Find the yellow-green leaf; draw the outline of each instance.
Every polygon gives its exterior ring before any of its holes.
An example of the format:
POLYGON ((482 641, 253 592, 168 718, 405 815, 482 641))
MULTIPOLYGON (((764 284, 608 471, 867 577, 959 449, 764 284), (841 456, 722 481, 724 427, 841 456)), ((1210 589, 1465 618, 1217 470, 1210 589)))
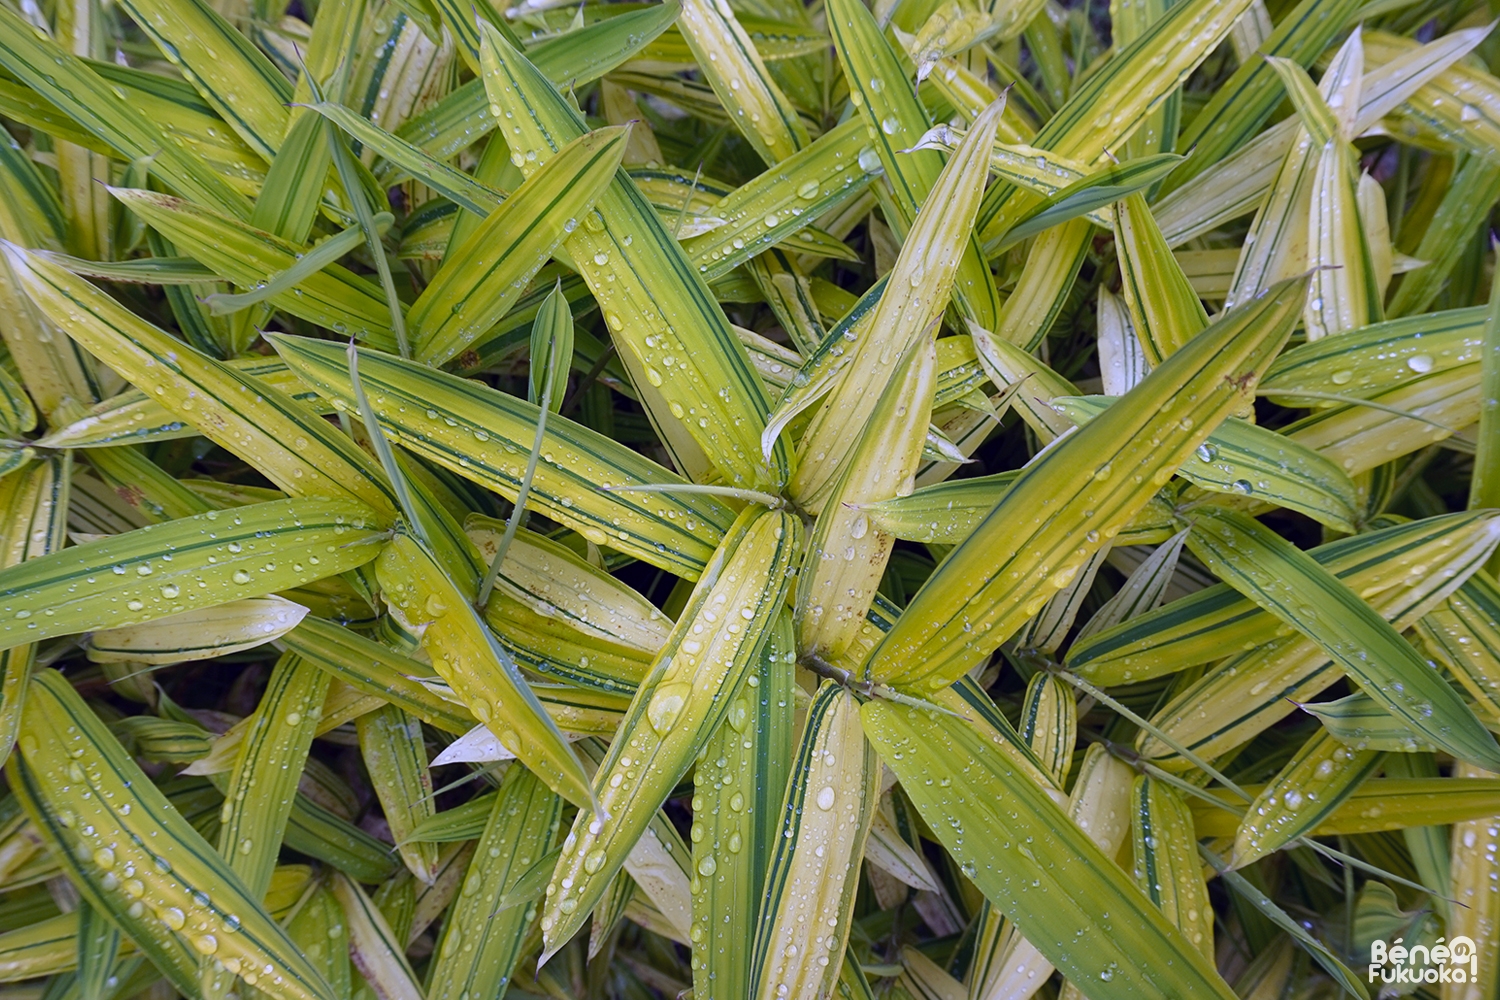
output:
POLYGON ((1205 508, 1196 519, 1187 544, 1214 573, 1317 644, 1369 695, 1440 748, 1464 760, 1485 762, 1500 771, 1500 747, 1459 697, 1369 604, 1300 550, 1244 515, 1205 508))
POLYGON ((620 164, 628 129, 612 127, 583 135, 563 148, 509 197, 461 245, 450 250, 443 267, 413 305, 407 317, 413 328, 416 359, 437 366, 459 354, 488 330, 507 311, 552 252, 589 210, 620 164))
POLYGON ((37 673, 27 704, 20 737, 21 756, 7 766, 13 790, 65 864, 70 877, 92 904, 110 915, 184 994, 198 996, 197 964, 202 956, 281 1000, 336 1000, 329 986, 229 868, 125 754, 92 711, 60 675, 50 670, 37 673))
POLYGON ((800 547, 799 523, 785 511, 746 510, 726 535, 639 690, 595 781, 601 814, 580 810, 553 877, 541 921, 546 954, 554 953, 580 927, 675 784, 730 710, 730 702, 767 641, 787 587, 792 560, 800 547))
POLYGON ((1120 531, 1197 445, 1246 398, 1260 372, 1289 335, 1305 294, 1305 279, 1288 282, 1261 299, 1231 311, 1171 357, 1115 405, 1111 422, 1091 424, 1072 434, 1023 471, 990 514, 928 580, 870 658, 869 675, 886 683, 944 688, 1005 640, 1055 592, 1068 584, 1085 559, 1120 531))
MULTIPOLYGON (((758 441, 770 407, 767 392, 701 275, 690 263, 626 174, 620 173, 597 200, 595 209, 564 243, 595 296, 636 385, 646 398, 648 411, 671 445, 679 438, 692 442, 729 482, 750 486, 782 484, 789 470, 789 457, 780 443, 763 459, 758 441)), ((484 26, 483 77, 491 102, 509 112, 504 137, 524 175, 532 173, 585 130, 580 118, 539 70, 490 27, 484 26)))
POLYGON ((170 615, 282 590, 358 567, 376 558, 385 536, 376 530, 371 510, 346 501, 305 498, 268 502, 225 512, 211 512, 79 545, 0 570, 1 650, 55 636, 146 622, 170 615))
POLYGON ((409 630, 419 630, 434 667, 480 723, 493 728, 501 742, 554 789, 573 802, 589 803, 591 795, 586 777, 572 751, 519 672, 517 666, 473 607, 473 594, 455 582, 415 540, 401 533, 386 546, 375 568, 386 602, 409 630))
POLYGON ((204 424, 211 439, 253 461, 278 485, 290 493, 358 501, 371 509, 371 516, 392 512, 395 506, 375 463, 352 442, 289 397, 192 348, 140 318, 116 300, 54 264, 9 244, 4 250, 12 271, 35 303, 79 344, 132 379, 181 418, 204 424))
POLYGON ((1039 786, 1019 775, 982 735, 960 718, 876 700, 865 703, 861 712, 866 733, 938 839, 953 855, 965 874, 1069 980, 1079 984, 1093 1000, 1146 996, 1235 997, 1206 958, 1139 890, 1132 879, 1085 834, 1039 786))
POLYGON ((839 960, 847 943, 858 882, 859 865, 877 805, 879 765, 870 741, 861 730, 859 704, 850 693, 826 681, 811 704, 781 811, 779 836, 767 876, 759 930, 754 939, 754 990, 748 995, 761 1000, 829 995, 839 975, 839 960))
MULTIPOLYGON (((732 509, 710 495, 634 492, 616 488, 640 485, 671 486, 685 483, 678 475, 598 433, 560 416, 549 418, 529 500, 541 513, 573 529, 595 544, 610 546, 681 575, 696 577, 733 519, 732 509)), ((386 434, 415 454, 514 499, 518 493, 535 430, 538 407, 521 399, 425 366, 368 350, 359 352, 359 370, 362 384, 386 434)), ((271 341, 286 362, 306 381, 349 412, 356 409, 342 345, 274 334, 271 341)))

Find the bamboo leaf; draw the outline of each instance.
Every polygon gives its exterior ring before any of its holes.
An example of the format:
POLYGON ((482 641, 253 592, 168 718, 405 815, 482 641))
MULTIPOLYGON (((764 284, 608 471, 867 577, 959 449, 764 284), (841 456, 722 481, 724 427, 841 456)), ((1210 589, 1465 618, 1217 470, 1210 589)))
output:
MULTIPOLYGON (((308 249, 191 202, 140 190, 112 189, 114 197, 144 219, 181 249, 210 267, 213 272, 241 286, 252 288, 292 268, 308 249)), ((338 265, 332 264, 306 277, 289 290, 275 293, 268 301, 277 308, 347 335, 354 335, 382 348, 396 345, 388 304, 378 286, 338 265)))
POLYGON ((528 400, 539 405, 547 399, 550 412, 559 412, 566 397, 566 390, 574 352, 575 324, 559 281, 538 309, 531 336, 528 400))
POLYGON ((1382 318, 1382 301, 1376 277, 1369 238, 1358 211, 1356 160, 1351 148, 1340 139, 1334 139, 1319 153, 1310 196, 1311 212, 1309 231, 1317 236, 1309 254, 1309 264, 1320 269, 1314 276, 1305 320, 1309 340, 1359 329, 1382 318))
POLYGON ((95 631, 88 639, 88 655, 92 662, 129 662, 162 665, 221 656, 253 648, 278 639, 296 627, 308 613, 308 608, 278 596, 269 596, 237 600, 211 608, 168 616, 145 625, 95 631))
POLYGON ((781 810, 781 834, 767 876, 760 925, 754 944, 754 997, 826 995, 839 975, 838 961, 848 938, 857 885, 856 875, 877 803, 878 762, 871 744, 861 730, 858 704, 852 695, 827 681, 813 700, 781 810))
MULTIPOLYGON (((567 623, 580 632, 654 654, 665 644, 672 622, 640 594, 562 545, 532 531, 517 532, 496 577, 500 587, 541 615, 567 623)), ((472 514, 466 521, 466 532, 486 562, 493 561, 505 526, 498 521, 472 514)))
POLYGON ((675 784, 730 710, 732 700, 770 634, 788 582, 787 572, 800 541, 797 522, 785 513, 751 510, 740 516, 712 560, 640 688, 595 782, 601 812, 580 811, 553 876, 541 923, 546 955, 552 954, 578 930, 675 784))
MULTIPOLYGON (((1231 656, 1184 690, 1159 711, 1153 722, 1173 742, 1213 756, 1254 736, 1342 677, 1344 672, 1317 642, 1291 630, 1258 648, 1231 656), (1222 706, 1234 706, 1226 715, 1222 706)), ((1488 558, 1494 547, 1490 516, 1478 516, 1421 556, 1419 546, 1400 554, 1411 563, 1394 562, 1371 576, 1372 584, 1362 587, 1369 607, 1399 631, 1406 629, 1441 602, 1488 558)), ((1173 751, 1153 736, 1140 738, 1139 746, 1154 758, 1173 751)))
POLYGON ((408 843, 411 831, 435 811, 427 754, 419 719, 392 705, 387 705, 360 716, 356 721, 362 758, 385 817, 406 867, 421 882, 431 885, 437 878, 438 852, 435 845, 418 842, 408 843))
MULTIPOLYGON (((1338 466, 1317 453, 1300 446, 1278 434, 1236 418, 1228 418, 1176 471, 1194 485, 1219 493, 1249 497, 1301 512, 1340 531, 1354 531, 1358 502, 1354 484, 1338 466)), ((1109 411, 1098 397, 1060 397, 1052 400, 1052 407, 1082 422, 1109 411)))
POLYGON ((506 312, 553 251, 584 217, 619 165, 629 130, 622 128, 608 128, 583 135, 562 149, 486 218, 461 246, 451 249, 442 270, 413 305, 408 318, 413 328, 417 360, 439 366, 467 348, 506 312))
POLYGON ((1058 787, 1065 787, 1072 764, 1077 734, 1077 705, 1071 689, 1055 676, 1045 673, 1037 673, 1028 684, 1023 704, 1019 733, 1056 781, 1058 787))
POLYGON ((167 3, 160 0, 130 0, 122 6, 139 27, 183 73, 226 123, 269 162, 280 145, 288 126, 286 103, 293 96, 289 82, 253 44, 210 5, 194 0, 167 3))
MULTIPOLYGON (((1065 104, 1034 137, 1031 145, 1085 163, 1092 162, 1134 130, 1140 121, 1152 113, 1225 37, 1250 2, 1216 3, 1201 2, 1177 4, 1076 89, 1065 104)), ((1011 224, 1001 213, 1019 210, 1008 204, 1014 200, 1019 207, 1029 201, 1012 199, 1015 189, 1009 185, 998 185, 988 193, 979 214, 979 228, 987 241, 1011 224)))
MULTIPOLYGON (((1278 638, 1277 620, 1226 584, 1221 583, 1078 642, 1069 651, 1068 666, 1093 683, 1107 687, 1168 673, 1217 658, 1228 649, 1253 649, 1278 638)), ((1460 513, 1387 527, 1311 549, 1306 554, 1340 580, 1371 598, 1409 582, 1418 582, 1439 558, 1456 575, 1475 559, 1474 548, 1487 553, 1493 514, 1460 513), (1470 552, 1450 564, 1444 553, 1470 552)))
POLYGON ((1500 296, 1492 294, 1492 301, 1487 312, 1483 334, 1480 395, 1481 403, 1478 423, 1475 468, 1471 481, 1469 503, 1470 507, 1488 507, 1500 502, 1500 449, 1495 442, 1500 433, 1500 406, 1495 399, 1500 392, 1500 296))
MULTIPOLYGON (((864 119, 875 153, 891 185, 889 221, 904 242, 914 241, 926 251, 924 239, 911 233, 922 206, 932 203, 943 205, 952 197, 937 194, 940 174, 944 167, 941 155, 930 150, 898 155, 898 151, 913 149, 932 125, 927 113, 911 88, 908 75, 887 42, 873 14, 861 3, 837 0, 828 12, 830 33, 859 115, 864 119)), ((1002 313, 999 297, 972 229, 980 185, 973 184, 962 190, 963 200, 950 217, 959 221, 944 241, 946 252, 940 268, 947 275, 937 287, 950 284, 958 309, 967 319, 993 330, 1002 313), (969 199, 975 199, 975 208, 968 208, 969 199)), ((976 154, 992 146, 995 135, 986 128, 988 140, 974 145, 976 154)), ((946 307, 946 291, 924 307, 929 310, 946 307)), ((1000 110, 996 109, 990 127, 997 128, 1000 110)))
POLYGON ((1409 753, 1429 751, 1434 748, 1367 695, 1357 693, 1331 702, 1303 704, 1302 709, 1320 719, 1325 730, 1337 741, 1352 749, 1409 753))
POLYGON ((22 758, 7 765, 12 785, 34 822, 59 852, 74 883, 92 904, 107 913, 187 995, 198 995, 198 958, 204 956, 233 973, 244 972, 273 997, 334 1000, 330 987, 233 873, 130 760, 69 685, 54 671, 41 671, 35 676, 20 735, 22 758))
POLYGON ((203 160, 164 136, 147 116, 122 97, 84 61, 68 53, 9 8, 0 11, 0 35, 5 39, 0 48, 0 64, 98 139, 130 161, 151 157, 153 171, 181 194, 241 217, 249 214, 249 203, 203 160))
POLYGON ((1237 834, 1229 862, 1232 867, 1241 868, 1282 847, 1316 827, 1320 819, 1339 806, 1378 766, 1382 755, 1377 750, 1351 749, 1325 730, 1319 730, 1282 769, 1251 804, 1237 834))
POLYGON ((332 894, 325 888, 319 888, 291 917, 287 924, 287 933, 297 947, 325 975, 336 997, 346 997, 349 993, 351 976, 348 954, 348 935, 342 911, 332 894))
POLYGON ((1227 868, 1205 848, 1200 846, 1200 851, 1220 873, 1228 885, 1237 893, 1243 896, 1273 923, 1284 930, 1325 969, 1347 993, 1359 999, 1368 995, 1358 978, 1320 941, 1303 926, 1279 907, 1257 887, 1242 875, 1227 868))
POLYGON ((194 350, 134 314, 96 288, 55 266, 10 245, 4 248, 11 269, 34 302, 79 344, 101 359, 137 379, 180 417, 209 423, 211 435, 230 450, 255 456, 273 480, 290 493, 358 501, 373 508, 372 516, 394 510, 387 487, 369 458, 341 435, 281 393, 255 383, 235 369, 194 350))
MULTIPOLYGON (((916 215, 887 287, 869 320, 866 333, 847 354, 827 398, 803 435, 798 469, 789 486, 792 495, 811 510, 821 511, 839 475, 848 467, 853 442, 848 440, 847 427, 863 425, 875 410, 879 390, 894 379, 895 363, 936 322, 957 279, 964 245, 958 238, 971 230, 989 150, 1003 104, 998 101, 982 115, 960 149, 935 180, 927 207, 916 215)), ((768 455, 777 438, 764 436, 761 443, 768 455)), ((775 434, 775 418, 766 433, 775 434)))
MULTIPOLYGON (((674 485, 684 482, 673 473, 596 432, 560 417, 550 419, 530 496, 537 508, 599 545, 611 545, 648 562, 691 577, 697 575, 733 518, 730 509, 711 495, 617 492, 612 488, 640 485, 674 485)), ((532 404, 421 365, 369 351, 360 351, 359 372, 384 432, 411 452, 513 499, 518 492, 535 427, 537 408, 532 404)), ((342 347, 324 342, 276 335, 271 341, 288 365, 319 392, 349 410, 355 407, 342 347)))
POLYGON ((360 887, 341 873, 333 877, 331 889, 347 920, 352 964, 379 1000, 422 1000, 423 995, 404 953, 403 942, 399 942, 384 916, 360 887))
POLYGON ((1133 195, 1122 200, 1116 208, 1115 232, 1122 272, 1122 290, 1135 324, 1135 332, 1151 364, 1159 364, 1208 325, 1208 318, 1201 302, 1185 278, 1143 196, 1133 195))
POLYGON ((1195 842, 1197 837, 1188 805, 1179 791, 1164 782, 1144 775, 1134 778, 1130 808, 1135 875, 1139 886, 1183 932, 1205 957, 1213 955, 1213 913, 1195 842))
POLYGON ((1454 691, 1434 674, 1392 627, 1346 586, 1320 567, 1315 561, 1248 518, 1230 512, 1205 510, 1196 522, 1187 544, 1212 570, 1264 608, 1314 641, 1378 702, 1438 746, 1458 757, 1500 764, 1500 748, 1454 691), (1256 564, 1233 560, 1233 551, 1256 552, 1256 564))
POLYGON ((475 720, 467 710, 433 693, 417 679, 425 675, 424 664, 335 623, 309 616, 281 639, 288 648, 327 671, 331 676, 416 715, 437 728, 456 734, 468 732, 475 720))
MULTIPOLYGON (((1316 837, 1407 829, 1420 826, 1454 824, 1492 816, 1500 798, 1500 782, 1479 769, 1459 762, 1459 774, 1446 778, 1368 778, 1336 809, 1322 819, 1312 832, 1316 837)), ((1239 824, 1238 806, 1225 802, 1230 811, 1208 801, 1193 798, 1190 802, 1198 837, 1234 837, 1239 824)), ((1258 796, 1265 786, 1246 785, 1244 791, 1258 796)), ((1209 798, 1230 799, 1228 791, 1214 790, 1209 798)))
POLYGON ((1096 1000, 1138 995, 1231 996, 1235 995, 1186 937, 1137 889, 1133 882, 1036 784, 1018 779, 985 739, 961 719, 873 700, 861 709, 866 733, 885 762, 892 767, 933 832, 955 856, 967 876, 1069 980, 1080 984, 1096 1000))
MULTIPOLYGON (((694 270, 626 175, 618 174, 608 189, 600 194, 595 211, 564 243, 599 303, 638 389, 666 405, 647 402, 652 417, 674 443, 684 433, 731 482, 750 486, 782 483, 789 469, 784 445, 778 444, 764 460, 757 441, 770 407, 764 388, 700 274, 694 270)), ((486 30, 483 77, 491 102, 511 112, 514 123, 506 137, 527 175, 584 132, 582 122, 538 69, 494 31, 486 30)))
POLYGON ((1138 192, 1159 184, 1181 162, 1181 158, 1173 154, 1159 154, 1118 165, 1111 165, 1077 180, 1045 198, 1007 231, 991 253, 996 254, 1052 226, 1101 210, 1138 192))
POLYGON ((703 800, 695 809, 695 824, 703 827, 692 836, 694 871, 693 921, 694 953, 700 957, 694 970, 695 990, 702 989, 705 1000, 724 1000, 748 996, 754 970, 748 941, 753 940, 771 858, 776 846, 781 804, 792 763, 794 735, 793 659, 796 649, 789 621, 784 615, 774 624, 756 665, 748 673, 698 767, 704 778, 695 780, 695 791, 703 800))
POLYGON ((219 854, 252 893, 259 896, 269 884, 301 774, 328 689, 329 675, 291 653, 279 658, 259 707, 245 736, 225 791, 226 806, 220 817, 219 854))
MULTIPOLYGON (((555 85, 582 88, 639 53, 661 35, 679 15, 679 4, 668 2, 622 14, 549 39, 527 50, 529 58, 555 85)), ((473 79, 455 89, 429 109, 408 119, 397 131, 397 136, 442 159, 455 155, 485 135, 497 125, 481 79, 473 79)))
POLYGON ((850 454, 848 465, 833 487, 829 502, 814 527, 799 577, 796 599, 797 646, 803 653, 839 657, 853 641, 886 568, 894 546, 894 538, 877 529, 871 532, 867 515, 858 507, 872 500, 905 491, 916 472, 931 413, 936 355, 935 343, 924 336, 905 349, 896 364, 899 372, 886 386, 859 441, 850 454))
POLYGON ((1368 398, 1317 411, 1281 429, 1288 438, 1318 451, 1341 466, 1353 477, 1391 460, 1452 436, 1456 429, 1474 422, 1480 407, 1479 388, 1480 370, 1466 367, 1428 375, 1393 389, 1370 393, 1368 398))
POLYGON ((525 938, 534 918, 525 906, 502 907, 500 900, 514 892, 527 871, 545 854, 555 838, 563 801, 528 771, 516 768, 508 772, 499 792, 492 800, 477 849, 465 875, 463 887, 446 920, 436 953, 438 957, 425 995, 432 1000, 452 1000, 467 995, 491 995, 506 988, 525 947, 525 938))
POLYGON ((229 512, 211 512, 80 545, 0 570, 0 601, 7 617, 0 629, 0 649, 61 635, 152 621, 165 616, 289 588, 358 567, 374 559, 385 536, 375 529, 369 509, 344 501, 307 498, 268 502, 229 512))
POLYGON ((731 8, 703 0, 684 0, 678 27, 712 88, 750 144, 768 164, 778 163, 809 143, 808 131, 773 78, 756 47, 731 8))
MULTIPOLYGON (((1275 64, 1265 59, 1247 59, 1218 92, 1212 95, 1207 108, 1185 128, 1178 144, 1184 149, 1197 147, 1191 163, 1168 187, 1179 187, 1192 176, 1217 163, 1261 127, 1283 96, 1275 64)), ((1305 67, 1313 62, 1354 15, 1357 5, 1350 0, 1302 0, 1295 9, 1286 14, 1258 50, 1267 57, 1292 59, 1305 67)))
POLYGON ((1011 634, 1055 592, 1070 582, 1082 561, 1123 527, 1171 472, 1242 399, 1240 385, 1252 382, 1287 336, 1305 290, 1305 281, 1293 281, 1241 310, 1228 313, 1164 363, 1120 402, 1116 420, 1087 426, 1061 442, 1017 479, 996 507, 918 593, 898 623, 875 650, 867 668, 871 676, 886 683, 943 688, 1011 634), (1006 555, 998 559, 994 546, 1000 536, 1006 555), (1060 506, 1043 501, 1060 495, 1067 498, 1060 506), (939 608, 961 609, 956 615, 939 608))
POLYGON ((393 180, 395 170, 418 179, 463 208, 484 217, 501 205, 505 199, 504 193, 496 190, 387 132, 340 104, 325 101, 306 106, 309 110, 331 121, 365 149, 372 150, 384 159, 389 166, 382 179, 393 180))
MULTIPOLYGON (((64 456, 54 456, 32 464, 0 481, 0 543, 0 567, 10 568, 59 550, 63 547, 70 504, 71 465, 64 456)), ((0 677, 0 746, 13 749, 35 660, 36 646, 28 642, 5 650, 0 656, 3 673, 0 677)))
POLYGON ((1294 406, 1305 405, 1305 401, 1269 392, 1276 388, 1333 392, 1353 399, 1381 393, 1431 372, 1442 372, 1472 364, 1480 359, 1485 312, 1481 307, 1426 314, 1373 324, 1330 340, 1311 341, 1284 352, 1268 369, 1263 385, 1269 397, 1294 406))
POLYGON ((553 788, 573 801, 587 803, 592 799, 587 780, 571 750, 487 625, 474 610, 471 596, 408 535, 396 535, 375 565, 388 606, 411 628, 420 629, 434 667, 480 723, 496 727, 500 741, 553 788))
POLYGON ((683 234, 683 251, 708 279, 718 278, 778 244, 789 244, 798 233, 806 230, 805 218, 815 218, 838 209, 867 190, 868 182, 881 171, 880 160, 869 143, 862 121, 849 121, 826 132, 816 140, 729 193, 712 205, 713 218, 723 221, 698 235, 683 234))
MULTIPOLYGON (((288 293, 305 280, 359 247, 364 242, 364 234, 358 226, 353 226, 320 243, 286 270, 271 276, 257 288, 238 294, 215 293, 203 299, 214 316, 230 314, 261 303, 274 296, 288 293)), ((383 231, 394 220, 390 213, 380 213, 376 218, 376 226, 383 231)))
MULTIPOLYGON (((1485 942, 1486 958, 1493 954, 1493 947, 1484 930, 1494 918, 1494 901, 1485 891, 1496 873, 1496 860, 1486 848, 1488 841, 1484 840, 1493 822, 1492 818, 1476 818, 1454 824, 1450 848, 1451 866, 1451 882, 1445 887, 1457 905, 1452 906, 1452 916, 1446 927, 1450 932, 1470 936, 1470 932, 1481 934, 1473 940, 1485 942)), ((1460 761, 1454 769, 1457 779, 1473 778, 1482 773, 1476 767, 1460 761)))

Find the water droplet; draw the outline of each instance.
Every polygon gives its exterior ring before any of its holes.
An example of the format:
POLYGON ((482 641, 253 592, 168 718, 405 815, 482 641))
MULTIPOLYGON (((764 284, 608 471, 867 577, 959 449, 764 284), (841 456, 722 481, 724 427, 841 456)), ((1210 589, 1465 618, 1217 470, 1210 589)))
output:
POLYGON ((1434 364, 1434 360, 1429 354, 1418 354, 1410 357, 1407 361, 1408 368, 1417 373, 1425 373, 1431 371, 1434 364))
POLYGON ((691 692, 691 685, 684 682, 669 682, 664 684, 653 694, 647 709, 648 720, 655 731, 664 736, 670 731, 682 713, 687 697, 691 692))
POLYGON ((606 859, 606 855, 603 849, 597 848, 588 853, 585 857, 583 863, 583 870, 589 874, 595 874, 601 869, 606 859))
POLYGON ((231 579, 234 583, 242 585, 250 583, 251 579, 250 575, 246 572, 242 570, 236 570, 232 575, 231 579))
POLYGON ((815 801, 819 809, 826 811, 832 809, 836 796, 835 790, 830 786, 824 786, 817 794, 815 801))

